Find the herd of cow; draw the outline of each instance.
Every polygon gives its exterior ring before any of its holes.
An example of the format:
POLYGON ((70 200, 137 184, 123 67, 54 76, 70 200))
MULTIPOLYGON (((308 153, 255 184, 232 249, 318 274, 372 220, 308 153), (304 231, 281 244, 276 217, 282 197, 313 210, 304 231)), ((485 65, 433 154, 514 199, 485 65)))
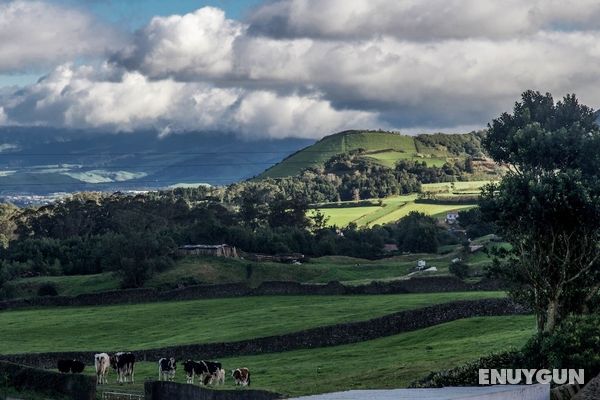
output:
MULTIPOLYGON (((136 360, 134 354, 130 352, 119 352, 112 355, 105 353, 94 354, 94 362, 97 380, 97 384, 104 384, 108 383, 107 376, 111 367, 117 374, 117 383, 134 383, 134 369, 136 360)), ((196 377, 201 385, 225 384, 225 372, 220 362, 208 361, 203 360, 199 361, 188 360, 183 363, 183 367, 187 378, 187 383, 193 384, 196 377)), ((177 370, 177 363, 174 357, 168 358, 161 358, 158 363, 159 380, 164 380, 173 381, 177 370)), ((85 367, 85 364, 77 360, 58 360, 57 367, 60 373, 82 373, 85 367)), ((249 386, 251 381, 249 368, 238 368, 231 371, 231 375, 236 385, 249 386)))

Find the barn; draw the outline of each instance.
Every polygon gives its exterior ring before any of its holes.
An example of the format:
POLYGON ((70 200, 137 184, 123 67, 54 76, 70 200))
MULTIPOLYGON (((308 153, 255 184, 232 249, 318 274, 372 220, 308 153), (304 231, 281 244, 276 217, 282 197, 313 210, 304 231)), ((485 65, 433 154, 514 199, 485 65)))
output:
POLYGON ((178 254, 184 256, 203 255, 219 257, 234 258, 238 258, 238 255, 236 247, 227 244, 211 245, 198 244, 196 245, 185 245, 178 248, 178 254))

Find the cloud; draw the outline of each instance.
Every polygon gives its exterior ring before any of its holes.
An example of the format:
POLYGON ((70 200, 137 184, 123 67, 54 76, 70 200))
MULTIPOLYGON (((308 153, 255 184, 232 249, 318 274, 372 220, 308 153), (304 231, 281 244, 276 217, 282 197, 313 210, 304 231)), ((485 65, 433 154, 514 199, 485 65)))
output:
POLYGON ((229 20, 221 9, 206 7, 187 14, 153 18, 118 49, 112 52, 101 67, 62 65, 35 84, 13 91, 0 90, 0 107, 4 108, 5 122, 81 127, 100 127, 123 131, 154 127, 164 134, 181 130, 231 130, 247 136, 292 136, 319 137, 344 128, 399 128, 411 132, 445 128, 452 131, 466 127, 482 127, 501 112, 508 109, 526 88, 552 92, 557 96, 575 91, 585 104, 600 105, 600 74, 594 66, 600 64, 600 2, 588 0, 534 0, 527 2, 512 0, 402 0, 282 0, 266 2, 245 21, 229 20))
POLYGON ((140 73, 120 70, 105 64, 100 70, 85 66, 62 65, 35 84, 4 95, 4 117, 13 124, 26 124, 89 128, 101 128, 124 132, 142 129, 154 129, 164 133, 195 130, 219 130, 236 132, 246 137, 321 137, 324 133, 352 127, 358 125, 366 127, 382 124, 375 113, 359 111, 342 111, 334 109, 329 102, 314 95, 310 96, 294 95, 282 96, 270 91, 260 90, 254 91, 235 88, 219 88, 207 83, 189 82, 178 82, 172 79, 151 80, 140 73))
POLYGON ((69 59, 91 56, 99 56, 114 48, 113 43, 117 42, 117 33, 94 20, 92 16, 82 11, 53 4, 37 1, 15 0, 0 3, 0 69, 0 73, 38 72, 69 59))
POLYGON ((281 0, 267 3, 255 11, 249 18, 251 33, 283 38, 298 37, 341 39, 371 38, 386 35, 402 40, 430 41, 440 39, 491 38, 507 38, 532 34, 541 30, 568 29, 573 27, 600 28, 600 4, 594 0, 504 0, 500 1, 486 0, 404 0, 400 1, 380 0, 281 0))
POLYGON ((167 17, 154 17, 147 26, 136 32, 133 44, 113 56, 114 61, 129 68, 138 70, 149 76, 157 78, 175 75, 181 79, 186 78, 190 79, 202 76, 220 76, 228 73, 231 69, 232 55, 232 46, 235 39, 243 33, 244 29, 242 24, 236 21, 225 18, 225 13, 220 9, 209 7, 204 7, 194 12, 183 15, 175 15, 167 17))

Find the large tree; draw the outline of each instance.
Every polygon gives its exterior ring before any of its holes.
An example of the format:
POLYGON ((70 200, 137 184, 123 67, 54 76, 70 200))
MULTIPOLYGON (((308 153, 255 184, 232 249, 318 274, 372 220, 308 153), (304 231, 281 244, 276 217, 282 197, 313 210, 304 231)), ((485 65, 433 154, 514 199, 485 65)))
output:
POLYGON ((552 331, 566 314, 582 312, 587 304, 598 292, 600 280, 598 243, 600 236, 600 129, 596 122, 596 115, 592 109, 579 103, 575 95, 569 95, 555 103, 551 95, 532 91, 523 92, 521 101, 516 103, 512 114, 504 113, 490 124, 488 134, 483 141, 484 147, 494 160, 505 165, 509 171, 498 184, 490 185, 484 189, 480 202, 482 213, 490 221, 494 221, 513 248, 497 270, 512 282, 512 295, 530 303, 537 315, 538 331, 552 331))

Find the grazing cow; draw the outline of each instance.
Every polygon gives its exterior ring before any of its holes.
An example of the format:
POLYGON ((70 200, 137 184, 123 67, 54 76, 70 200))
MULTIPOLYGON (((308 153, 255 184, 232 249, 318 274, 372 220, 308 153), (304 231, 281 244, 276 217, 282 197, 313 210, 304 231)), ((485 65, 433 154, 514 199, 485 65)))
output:
POLYGON ((192 360, 188 360, 183 363, 184 369, 187 379, 187 383, 192 384, 194 383, 194 377, 199 375, 201 384, 204 376, 208 375, 208 368, 204 362, 197 362, 192 360))
POLYGON ((207 385, 211 384, 212 385, 215 380, 217 383, 224 383, 224 377, 225 373, 220 362, 208 361, 204 360, 200 362, 206 365, 207 374, 206 372, 201 381, 202 384, 207 385))
POLYGON ((158 361, 159 371, 159 380, 166 380, 170 381, 174 380, 177 366, 175 358, 172 357, 168 359, 166 358, 162 358, 158 361))
POLYGON ((97 384, 107 384, 107 379, 106 377, 108 373, 110 365, 110 356, 106 353, 100 353, 94 355, 95 363, 95 367, 97 380, 97 384))
POLYGON ((118 383, 128 383, 126 382, 134 383, 134 373, 135 357, 133 353, 129 352, 119 352, 110 358, 110 363, 113 369, 115 369, 118 375, 117 380, 118 383))
POLYGON ((232 370, 232 376, 234 380, 236 385, 249 386, 251 382, 250 377, 250 372, 248 368, 237 368, 239 369, 232 370))
POLYGON ((74 360, 70 360, 62 359, 57 361, 57 368, 59 372, 64 373, 68 373, 71 371, 71 367, 74 360))
POLYGON ((85 364, 82 362, 77 360, 73 360, 71 366, 70 371, 75 374, 78 373, 82 373, 85 368, 85 364))

